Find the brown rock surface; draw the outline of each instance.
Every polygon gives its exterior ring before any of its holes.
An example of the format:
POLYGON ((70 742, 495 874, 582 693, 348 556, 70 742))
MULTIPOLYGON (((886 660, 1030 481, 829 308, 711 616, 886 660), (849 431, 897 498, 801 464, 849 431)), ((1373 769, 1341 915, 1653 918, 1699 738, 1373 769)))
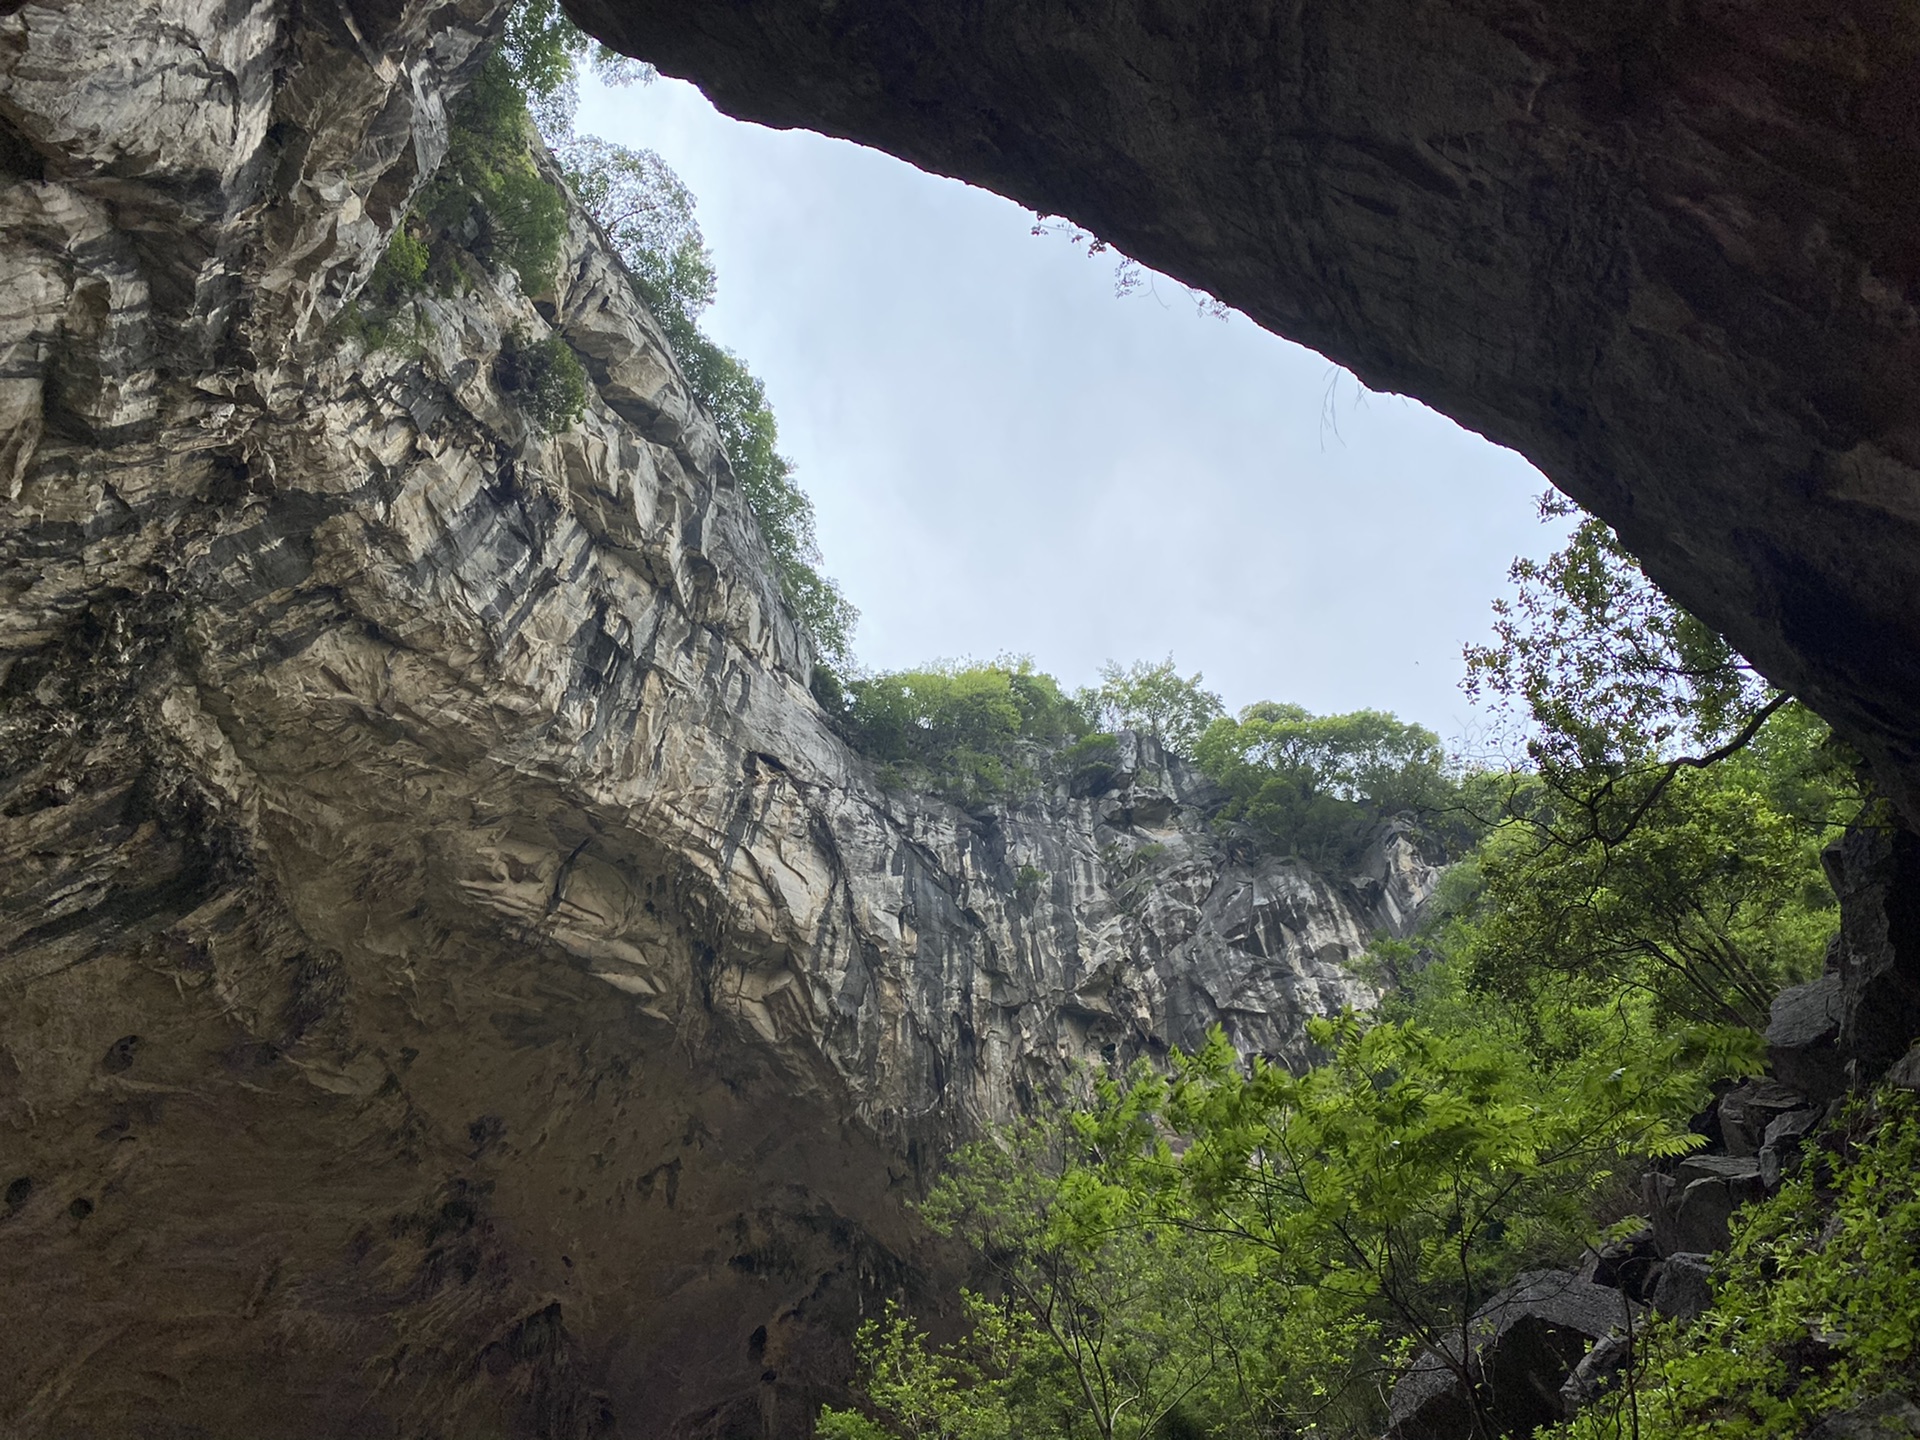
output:
POLYGON ((699 85, 730 114, 852 138, 1077 221, 1146 263, 1208 290, 1268 327, 1351 366, 1370 386, 1412 394, 1536 462, 1561 488, 1612 523, 1656 580, 1871 755, 1910 821, 1920 823, 1920 314, 1920 19, 1899 0, 1701 0, 1652 6, 1632 0, 1070 0, 567 0, 588 30, 699 85))

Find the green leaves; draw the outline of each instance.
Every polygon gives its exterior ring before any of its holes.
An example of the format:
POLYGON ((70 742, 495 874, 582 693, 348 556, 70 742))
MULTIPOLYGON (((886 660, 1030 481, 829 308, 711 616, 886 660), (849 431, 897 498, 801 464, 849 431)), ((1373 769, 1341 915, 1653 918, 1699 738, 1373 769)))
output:
MULTIPOLYGON (((1920 1227, 1920 1125, 1910 1095, 1883 1091, 1874 1108, 1856 1107, 1777 1194, 1736 1217, 1734 1244, 1716 1263, 1713 1305, 1690 1326, 1662 1322, 1642 1337, 1643 1359, 1632 1398, 1642 1433, 1677 1440, 1764 1440, 1808 1434, 1822 1416, 1889 1393, 1911 1393, 1920 1379, 1920 1227)), ((1630 1433, 1624 1396, 1618 1410, 1601 1407, 1550 1433, 1558 1440, 1618 1440, 1630 1433)))
POLYGON ((1584 1004, 1627 990, 1644 996, 1659 1017, 1764 1028, 1771 999, 1779 988, 1817 972, 1838 915, 1818 854, 1860 804, 1852 777, 1835 764, 1823 724, 1797 706, 1776 713, 1750 745, 1705 769, 1680 772, 1628 833, 1609 844, 1574 825, 1562 834, 1559 809, 1550 797, 1502 826, 1474 858, 1483 888, 1447 941, 1465 956, 1476 985, 1523 1003, 1584 1004))
MULTIPOLYGON (((1667 756, 1687 745, 1710 748, 1732 737, 1766 698, 1767 686, 1720 636, 1671 602, 1648 582, 1612 530, 1589 516, 1579 523, 1565 548, 1544 562, 1517 560, 1510 574, 1520 591, 1515 601, 1495 603, 1495 645, 1466 647, 1467 693, 1523 707, 1537 727, 1529 751, 1542 772, 1603 770, 1667 756)), ((1550 494, 1541 501, 1544 519, 1573 514, 1572 505, 1550 494)))
POLYGON ((1216 718, 1198 741, 1193 755, 1201 766, 1231 796, 1225 814, 1254 828, 1275 848, 1323 865, 1350 861, 1379 820, 1403 810, 1432 815, 1452 805, 1456 792, 1439 739, 1432 732, 1377 710, 1319 717, 1296 705, 1264 702, 1245 708, 1237 719, 1216 718))
POLYGON ((1187 755, 1210 723, 1224 712, 1219 695, 1202 688, 1202 674, 1180 677, 1171 656, 1156 665, 1141 660, 1124 667, 1111 661, 1100 667, 1101 685, 1081 694, 1080 700, 1095 724, 1108 729, 1130 728, 1146 734, 1171 750, 1187 755))
POLYGON ((962 662, 847 681, 844 721, 858 748, 888 767, 901 780, 965 804, 1004 798, 1036 785, 1051 753, 1086 728, 1085 716, 1051 676, 1037 671, 1025 657, 1006 657, 988 664, 962 662))

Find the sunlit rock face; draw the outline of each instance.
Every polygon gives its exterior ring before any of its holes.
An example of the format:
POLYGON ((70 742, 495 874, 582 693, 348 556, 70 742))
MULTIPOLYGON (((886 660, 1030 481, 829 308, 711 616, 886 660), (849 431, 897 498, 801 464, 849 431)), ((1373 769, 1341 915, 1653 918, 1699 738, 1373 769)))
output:
POLYGON ((567 0, 587 29, 696 83, 729 114, 849 137, 1080 222, 1146 263, 1207 289, 1271 329, 1329 354, 1374 387, 1412 394, 1534 461, 1568 493, 1612 523, 1657 581, 1866 750, 1913 823, 1920 824, 1920 77, 1920 29, 1911 6, 1886 0, 1727 0, 1667 7, 1620 0, 1105 0, 726 0, 567 0))
POLYGON ((1351 965, 1378 931, 1404 932, 1436 878, 1406 835, 1388 828, 1353 877, 1262 858, 1208 822, 1214 799, 1181 763, 1126 735, 1111 776, 979 813, 881 789, 809 697, 811 653, 780 604, 760 535, 670 352, 590 226, 576 218, 553 292, 528 298, 508 276, 421 301, 417 334, 375 351, 338 321, 445 142, 445 106, 499 15, 494 0, 153 1, 144 5, 0 4, 0 1184, 0 1432, 12 1438, 795 1435, 838 1378, 857 1316, 943 1270, 902 1205, 955 1140, 1065 1084, 1070 1065, 1119 1066, 1224 1026, 1245 1050, 1301 1059, 1303 1018, 1375 998, 1351 965), (540 434, 503 382, 502 347, 559 332, 593 379, 587 416, 563 434, 540 434))

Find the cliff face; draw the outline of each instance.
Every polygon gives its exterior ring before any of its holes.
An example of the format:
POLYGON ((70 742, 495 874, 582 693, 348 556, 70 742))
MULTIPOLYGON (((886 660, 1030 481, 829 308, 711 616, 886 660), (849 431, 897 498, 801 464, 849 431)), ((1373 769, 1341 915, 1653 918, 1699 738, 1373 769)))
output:
POLYGON ((938 1265, 903 1212, 937 1150, 1062 1081, 1067 1062, 1122 1063, 1225 1024, 1245 1049, 1297 1057, 1302 1017, 1374 998, 1347 966, 1377 930, 1403 931, 1435 874, 1393 830, 1354 878, 1244 857, 1206 823, 1207 795, 1182 765, 1130 736, 1110 784, 974 814, 880 788, 810 699, 808 647, 779 604, 758 530, 663 340, 587 222, 575 218, 553 293, 526 297, 508 275, 417 301, 405 341, 374 350, 338 321, 445 142, 445 104, 499 13, 495 0, 162 0, 113 8, 38 1, 0 9, 0 859, 0 1424, 15 1436, 775 1435, 804 1425, 856 1316, 938 1265), (588 414, 560 435, 531 425, 502 353, 558 332, 592 378, 588 414))
POLYGON ((700 86, 732 115, 848 137, 1077 221, 1146 263, 1205 288, 1266 326, 1349 365, 1370 385, 1414 395, 1535 462, 1566 492, 1613 525, 1658 583, 1862 748, 1915 826, 1920 813, 1920 309, 1920 30, 1913 7, 1888 0, 1678 0, 1360 0, 1283 4, 1254 0, 567 0, 589 31, 700 86))

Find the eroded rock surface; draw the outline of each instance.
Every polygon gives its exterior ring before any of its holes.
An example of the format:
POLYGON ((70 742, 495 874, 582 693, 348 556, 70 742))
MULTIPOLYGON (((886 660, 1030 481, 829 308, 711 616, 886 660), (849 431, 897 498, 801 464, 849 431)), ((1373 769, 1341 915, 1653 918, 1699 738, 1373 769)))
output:
POLYGON ((1206 825, 1207 795, 1181 764, 1128 736, 1111 786, 978 813, 881 789, 810 699, 808 646, 780 605, 758 530, 658 330, 587 223, 576 219, 553 292, 528 298, 508 275, 418 300, 405 342, 373 351, 338 320, 445 141, 445 106, 499 15, 496 0, 157 0, 121 7, 37 1, 0 8, 0 954, 0 1430, 13 1437, 160 1436, 776 1435, 796 1432, 835 1377, 856 1317, 938 1265, 902 1208, 940 1148, 1061 1082, 1068 1063, 1121 1064, 1224 1024, 1245 1049, 1299 1058, 1302 1018, 1374 998, 1349 966, 1378 930, 1404 931, 1435 879, 1406 836, 1390 829, 1354 878, 1243 856, 1206 825), (502 383, 502 349, 558 331, 594 381, 587 416, 563 434, 541 434, 502 383))
POLYGON ((1412 394, 1526 457, 1617 530, 1657 582, 1872 756, 1911 824, 1920 818, 1920 295, 1920 23, 1897 0, 1729 0, 1650 6, 1634 0, 1097 0, 567 0, 588 30, 697 84, 729 114, 851 138, 1079 222, 1142 261, 1210 291, 1267 327, 1330 355, 1374 387, 1412 394))

